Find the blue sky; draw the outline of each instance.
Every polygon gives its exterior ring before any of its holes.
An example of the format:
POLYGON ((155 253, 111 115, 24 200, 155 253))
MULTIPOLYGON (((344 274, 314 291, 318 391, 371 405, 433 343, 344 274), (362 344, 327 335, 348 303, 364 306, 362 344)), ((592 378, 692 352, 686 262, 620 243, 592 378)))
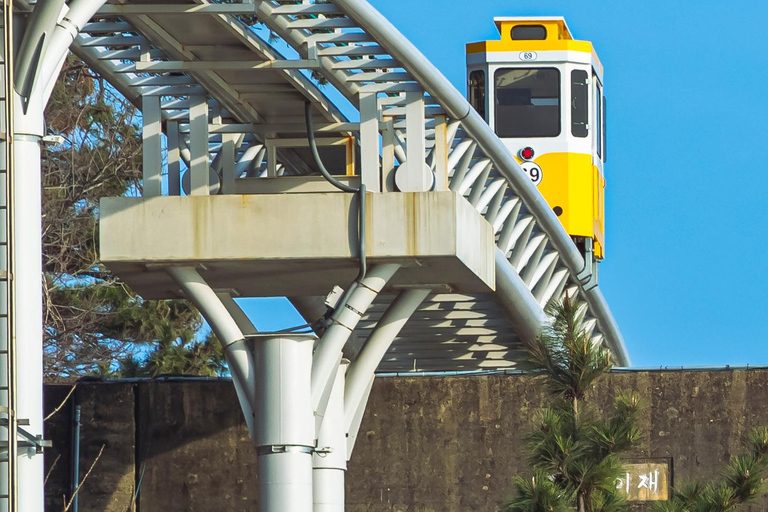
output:
MULTIPOLYGON (((768 307, 765 255, 768 250, 764 217, 768 199, 768 147, 765 119, 768 114, 768 69, 762 35, 768 4, 752 1, 699 1, 539 0, 535 1, 371 0, 461 91, 465 91, 464 43, 498 38, 493 16, 564 15, 575 37, 593 41, 605 67, 605 87, 609 108, 606 220, 607 227, 606 260, 601 266, 600 284, 623 333, 634 366, 768 365, 766 314, 768 307)), ((285 326, 292 322, 274 307, 255 309, 272 313, 256 320, 262 330, 285 326)))

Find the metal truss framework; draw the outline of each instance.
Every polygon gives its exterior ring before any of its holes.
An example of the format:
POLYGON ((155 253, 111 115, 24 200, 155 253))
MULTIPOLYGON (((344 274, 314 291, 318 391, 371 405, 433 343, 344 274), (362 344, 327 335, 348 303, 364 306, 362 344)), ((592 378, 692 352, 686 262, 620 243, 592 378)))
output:
MULTIPOLYGON (((302 106, 310 101, 320 143, 334 168, 346 169, 346 183, 365 186, 373 194, 451 190, 461 195, 489 222, 495 234, 495 292, 482 294, 457 294, 447 282, 392 291, 386 284, 402 269, 395 263, 373 265, 330 326, 314 335, 259 335, 227 290, 214 290, 195 268, 170 266, 163 269, 200 309, 224 345, 246 421, 258 448, 262 511, 343 511, 344 475, 376 371, 499 369, 513 367, 523 339, 537 336, 543 324, 545 303, 566 293, 585 300, 585 318, 592 340, 611 349, 619 365, 628 363, 623 341, 593 274, 545 201, 495 134, 464 98, 418 50, 364 0, 257 0, 239 2, 171 1, 38 0, 37 4, 15 2, 27 22, 25 36, 16 52, 18 64, 13 103, 17 113, 2 148, 26 169, 5 192, 7 204, 19 199, 10 230, 18 234, 7 264, 15 264, 14 287, 11 313, 23 319, 15 336, 24 340, 16 359, 26 372, 19 398, 31 437, 42 435, 40 276, 39 156, 43 133, 42 113, 68 48, 144 112, 144 196, 292 192, 280 177, 301 177, 300 190, 326 190, 312 174, 315 165, 307 146, 302 106), (351 122, 335 104, 346 100, 351 122)), ((42 458, 29 451, 19 461, 19 470, 4 473, 24 487, 19 510, 42 510, 42 458)), ((290 299, 309 321, 325 313, 322 297, 299 296, 290 299)), ((4 510, 17 510, 9 499, 4 510)))

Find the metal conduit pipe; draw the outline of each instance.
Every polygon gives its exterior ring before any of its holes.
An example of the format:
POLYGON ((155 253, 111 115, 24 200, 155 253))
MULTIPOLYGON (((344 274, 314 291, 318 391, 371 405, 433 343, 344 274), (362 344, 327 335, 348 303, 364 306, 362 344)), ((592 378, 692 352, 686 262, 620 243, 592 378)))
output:
POLYGON ((366 276, 350 296, 344 308, 336 313, 334 322, 326 331, 318 343, 314 354, 312 366, 312 403, 313 409, 319 417, 324 416, 325 408, 337 369, 341 361, 343 348, 355 328, 375 298, 399 268, 400 264, 381 264, 373 267, 368 271, 366 276))
POLYGON ((195 305, 211 326, 213 331, 223 345, 226 359, 236 385, 238 396, 242 395, 241 405, 248 404, 243 409, 245 416, 253 421, 256 399, 254 365, 251 353, 247 346, 243 333, 219 297, 193 267, 170 267, 166 271, 182 289, 189 300, 195 305))
POLYGON ((74 408, 72 413, 73 419, 73 424, 71 456, 70 495, 72 502, 71 508, 72 512, 78 512, 79 506, 79 495, 78 488, 80 484, 80 469, 79 465, 80 459, 81 423, 81 406, 78 399, 78 394, 77 390, 73 399, 74 408))
POLYGON ((361 408, 365 408, 363 398, 376 369, 396 337, 419 306, 429 294, 430 290, 416 289, 401 291, 379 320, 359 354, 357 358, 350 366, 347 374, 344 401, 345 416, 344 421, 344 432, 348 433, 354 421, 357 411, 361 408))
MULTIPOLYGON (((406 70, 413 75, 431 96, 436 98, 453 119, 461 121, 464 132, 478 143, 480 148, 494 163, 498 171, 509 181, 528 209, 535 215, 537 223, 548 236, 553 246, 557 249, 562 260, 575 278, 585 267, 585 262, 578 250, 562 227, 554 213, 537 189, 527 177, 508 150, 486 122, 470 105, 462 93, 458 91, 428 59, 384 17, 364 0, 333 0, 339 6, 365 30, 375 37, 378 43, 387 50, 389 54, 403 64, 406 70)), ((610 347, 619 359, 626 356, 623 339, 599 291, 595 288, 584 292, 586 300, 600 317, 598 321, 610 347)), ((625 360, 620 360, 618 364, 625 364, 625 360)))

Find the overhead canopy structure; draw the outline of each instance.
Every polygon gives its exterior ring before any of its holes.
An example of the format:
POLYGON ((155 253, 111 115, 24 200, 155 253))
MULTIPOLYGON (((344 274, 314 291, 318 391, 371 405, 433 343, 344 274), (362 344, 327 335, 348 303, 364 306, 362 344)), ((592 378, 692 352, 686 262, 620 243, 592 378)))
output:
MULTIPOLYGON (((380 157, 386 166, 387 150, 394 151, 395 166, 407 160, 406 93, 423 97, 424 145, 430 165, 435 168, 441 152, 436 138, 445 144, 444 166, 449 188, 462 194, 494 226, 499 249, 505 256, 495 291, 481 294, 456 293, 449 280, 434 283, 433 292, 406 325, 378 369, 384 372, 419 370, 470 370, 514 367, 521 331, 530 336, 542 321, 542 305, 565 290, 587 299, 594 336, 613 350, 620 365, 628 363, 623 342, 598 288, 582 289, 589 275, 583 259, 549 210, 487 125, 475 116, 461 94, 399 34, 389 29, 380 15, 361 2, 289 2, 221 3, 131 1, 104 5, 76 38, 72 50, 139 107, 160 97, 160 112, 166 131, 181 132, 181 148, 195 144, 188 135, 192 102, 204 96, 211 115, 208 131, 212 162, 216 163, 217 148, 227 134, 238 133, 234 184, 226 193, 257 193, 331 190, 318 175, 307 145, 302 103, 311 101, 319 138, 337 146, 319 149, 327 167, 341 174, 361 174, 361 152, 372 152, 372 145, 361 149, 361 98, 376 98, 376 115, 391 122, 393 142, 380 157)), ((380 297, 361 325, 363 338, 393 297, 380 297)), ((140 286, 139 279, 150 280, 143 269, 141 277, 126 272, 123 277, 141 293, 153 298, 153 290, 140 286)), ((321 307, 310 308, 306 299, 295 301, 310 322, 321 307)), ((337 275, 342 286, 354 276, 354 261, 349 260, 347 274, 337 275)), ((392 191, 391 175, 368 190, 392 191)), ((238 290, 246 297, 251 290, 238 290)))
POLYGON ((344 474, 376 372, 514 368, 523 340, 538 336, 545 322, 544 305, 566 294, 584 301, 585 326, 593 342, 609 347, 619 365, 628 361, 621 335, 600 291, 592 262, 583 258, 551 210, 503 144, 465 99, 420 52, 364 0, 126 1, 83 0, 4 3, 6 49, 14 39, 20 46, 3 54, 6 87, 3 204, 7 222, 0 238, 7 252, 0 277, 2 304, 10 304, 0 344, 8 362, 0 371, 5 396, 0 414, 8 429, 7 493, 0 492, 13 512, 22 496, 22 510, 42 510, 42 331, 40 277, 40 145, 43 139, 43 108, 69 48, 143 111, 143 197, 104 198, 101 208, 102 259, 145 298, 188 297, 201 310, 223 344, 245 418, 257 445, 262 512, 343 511, 344 474), (258 333, 234 298, 267 295, 288 296, 316 331, 312 334, 258 333), (29 443, 15 443, 19 417, 26 420, 29 443), (325 295, 337 284, 348 291, 329 296, 336 312, 326 316, 325 295), (11 26, 26 27, 22 38, 11 35, 11 26))

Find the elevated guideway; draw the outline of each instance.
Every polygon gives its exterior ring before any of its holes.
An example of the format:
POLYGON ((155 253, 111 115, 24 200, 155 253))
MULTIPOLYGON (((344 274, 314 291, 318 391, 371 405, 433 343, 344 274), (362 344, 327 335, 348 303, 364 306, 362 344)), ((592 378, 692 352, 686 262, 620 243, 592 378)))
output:
MULTIPOLYGON (((533 336, 541 325, 545 302, 567 291, 588 301, 587 314, 595 339, 612 349, 619 364, 627 364, 623 340, 598 288, 590 283, 591 272, 549 208, 484 121, 469 106, 466 100, 417 50, 365 2, 338 2, 323 3, 269 2, 242 4, 128 2, 105 5, 74 41, 73 51, 96 69, 137 105, 150 108, 144 123, 150 124, 158 108, 167 133, 181 133, 180 156, 201 147, 190 136, 195 101, 204 102, 210 113, 207 132, 213 168, 220 172, 226 145, 236 144, 234 177, 226 171, 211 193, 266 193, 334 190, 317 174, 307 145, 301 103, 311 101, 321 143, 355 146, 346 152, 320 151, 328 167, 345 175, 352 167, 373 192, 394 192, 393 173, 411 155, 421 155, 437 177, 437 188, 458 191, 493 226, 498 250, 495 292, 478 295, 454 293, 450 281, 438 283, 398 337, 379 368, 383 371, 500 368, 514 366, 521 334, 533 336), (349 122, 324 92, 334 88, 355 107, 362 122, 349 122), (279 37, 276 43, 262 39, 265 34, 279 37), (409 112, 415 112, 416 122, 409 123, 409 112), (379 153, 379 133, 384 146, 379 153)), ((359 328, 363 339, 393 296, 379 297, 359 328)), ((167 191, 177 192, 175 144, 171 136, 167 191)), ((308 299, 296 301, 308 318, 323 309, 315 298, 315 308, 308 299)), ((337 274, 342 286, 354 278, 354 261, 349 260, 347 275, 337 274)), ((139 283, 130 272, 123 275, 130 284, 139 283)), ((151 298, 155 295, 137 285, 137 291, 151 298)))
MULTIPOLYGON (((101 207, 101 249, 104 262, 145 298, 187 297, 200 309, 223 344, 238 396, 259 456, 260 507, 263 512, 343 511, 344 474, 376 372, 497 369, 515 367, 523 340, 537 336, 544 322, 544 305, 566 293, 584 300, 586 323, 593 341, 611 349, 619 366, 628 363, 621 335, 597 284, 595 267, 581 256, 552 211, 492 130, 452 85, 391 24, 363 0, 217 2, 181 0, 154 1, 42 0, 13 3, 26 32, 15 50, 19 70, 11 82, 15 117, 9 118, 17 168, 24 167, 6 201, 16 205, 13 228, 19 236, 10 257, 18 264, 13 312, 26 325, 18 357, 29 366, 42 348, 39 315, 39 146, 43 141, 42 114, 68 48, 143 111, 143 184, 141 197, 104 198, 101 207), (234 298, 287 295, 315 332, 258 333, 234 298), (323 300, 336 284, 347 288, 329 316, 323 300), (324 163, 336 185, 318 174, 324 163)), ((42 458, 31 454, 8 482, 22 481, 21 509, 38 510, 42 494, 42 458)), ((27 390, 26 409, 35 410, 32 435, 42 434, 40 390, 27 390)))

